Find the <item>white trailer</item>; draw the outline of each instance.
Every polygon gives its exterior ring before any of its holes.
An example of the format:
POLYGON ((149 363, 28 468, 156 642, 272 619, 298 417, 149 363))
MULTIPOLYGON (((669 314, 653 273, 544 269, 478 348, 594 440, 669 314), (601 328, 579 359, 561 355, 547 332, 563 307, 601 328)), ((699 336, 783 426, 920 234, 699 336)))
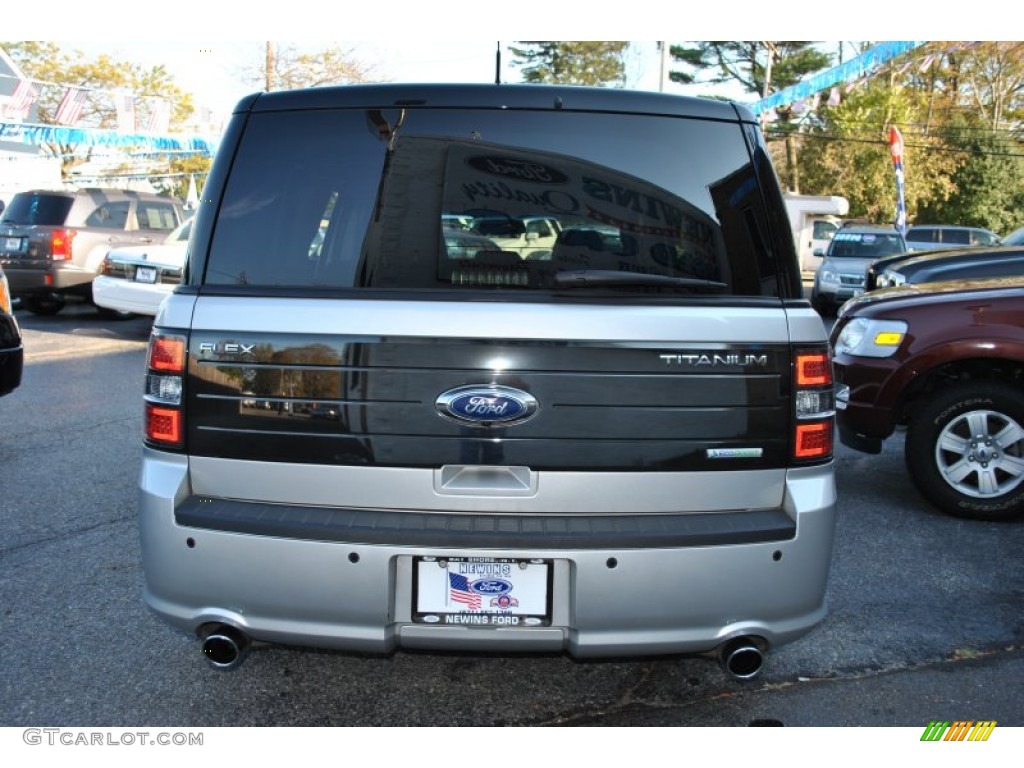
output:
POLYGON ((820 196, 786 193, 784 197, 796 248, 802 271, 805 275, 814 275, 821 260, 813 255, 815 249, 825 249, 841 222, 841 218, 848 213, 849 203, 846 198, 838 196, 820 196))

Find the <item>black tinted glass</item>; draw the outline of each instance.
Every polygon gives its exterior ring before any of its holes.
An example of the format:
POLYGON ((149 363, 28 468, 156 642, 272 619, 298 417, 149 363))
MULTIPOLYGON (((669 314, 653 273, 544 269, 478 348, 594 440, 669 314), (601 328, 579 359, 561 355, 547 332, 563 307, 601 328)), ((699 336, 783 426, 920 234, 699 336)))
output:
POLYGON ((628 292, 672 289, 753 295, 776 292, 763 202, 739 125, 692 119, 559 112, 387 109, 261 113, 250 116, 225 192, 207 263, 205 283, 215 285, 287 287, 546 291, 565 288, 568 273, 585 273, 583 288, 628 292))
POLYGON ((29 193, 20 193, 15 195, 10 204, 6 208, 0 218, 4 223, 23 225, 59 226, 64 224, 73 201, 71 197, 60 195, 29 193))

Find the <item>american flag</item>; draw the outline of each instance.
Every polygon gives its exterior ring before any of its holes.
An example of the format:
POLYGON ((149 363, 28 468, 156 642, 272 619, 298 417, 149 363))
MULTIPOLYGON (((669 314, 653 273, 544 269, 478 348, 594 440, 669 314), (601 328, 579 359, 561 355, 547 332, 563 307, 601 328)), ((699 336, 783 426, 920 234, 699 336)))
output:
POLYGON ((21 79, 18 83, 14 92, 10 98, 8 106, 9 111, 13 114, 25 115, 38 98, 39 92, 32 81, 21 79))
POLYGON ((80 119, 86 102, 87 92, 83 89, 75 87, 69 87, 58 107, 55 116, 55 122, 60 124, 72 126, 76 125, 80 119))
POLYGON ((473 610, 479 610, 481 607, 481 600, 480 595, 470 590, 470 585, 468 579, 464 576, 460 574, 449 573, 450 590, 449 594, 451 601, 464 604, 469 608, 473 610))
POLYGON ((171 112, 171 103, 165 99, 157 97, 149 98, 150 110, 149 119, 147 123, 146 130, 152 133, 164 133, 168 132, 171 112))
POLYGON ((903 160, 903 151, 904 145, 902 136, 898 128, 892 126, 890 132, 890 149, 893 161, 896 178, 897 190, 897 200, 895 226, 904 236, 907 230, 903 160))
POLYGON ((117 113, 118 131, 125 133, 131 133, 135 131, 135 120, 134 99, 133 94, 126 92, 115 93, 115 102, 117 113))

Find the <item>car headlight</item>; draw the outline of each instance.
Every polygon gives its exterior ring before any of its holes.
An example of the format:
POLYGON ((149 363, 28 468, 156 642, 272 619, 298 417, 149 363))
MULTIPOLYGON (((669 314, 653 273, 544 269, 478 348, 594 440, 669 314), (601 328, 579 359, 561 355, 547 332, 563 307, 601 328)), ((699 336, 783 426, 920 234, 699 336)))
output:
POLYGON ((906 282, 906 278, 899 273, 886 270, 877 278, 877 287, 881 288, 902 285, 906 282))
POLYGON ((880 358, 892 356, 896 351, 906 335, 908 327, 907 322, 896 320, 881 320, 862 318, 854 318, 842 330, 835 344, 835 354, 880 358))
POLYGON ((11 315, 11 298, 8 283, 5 275, 0 275, 0 311, 11 315))
POLYGON ((819 284, 825 284, 836 285, 840 282, 838 273, 828 269, 821 269, 818 274, 819 284))

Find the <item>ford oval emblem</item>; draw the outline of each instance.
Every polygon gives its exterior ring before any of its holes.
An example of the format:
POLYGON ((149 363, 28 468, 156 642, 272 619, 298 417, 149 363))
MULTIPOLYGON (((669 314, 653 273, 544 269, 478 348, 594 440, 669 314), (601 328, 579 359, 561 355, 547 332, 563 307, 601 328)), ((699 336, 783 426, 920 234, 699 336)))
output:
POLYGON ((512 585, 508 582, 501 579, 480 579, 470 584, 470 589, 475 592, 484 595, 500 595, 509 592, 513 589, 512 585))
POLYGON ((440 414, 461 423, 481 427, 504 426, 521 423, 533 417, 538 409, 538 402, 532 395, 519 389, 498 385, 477 386, 471 385, 446 391, 436 398, 435 406, 440 414))

